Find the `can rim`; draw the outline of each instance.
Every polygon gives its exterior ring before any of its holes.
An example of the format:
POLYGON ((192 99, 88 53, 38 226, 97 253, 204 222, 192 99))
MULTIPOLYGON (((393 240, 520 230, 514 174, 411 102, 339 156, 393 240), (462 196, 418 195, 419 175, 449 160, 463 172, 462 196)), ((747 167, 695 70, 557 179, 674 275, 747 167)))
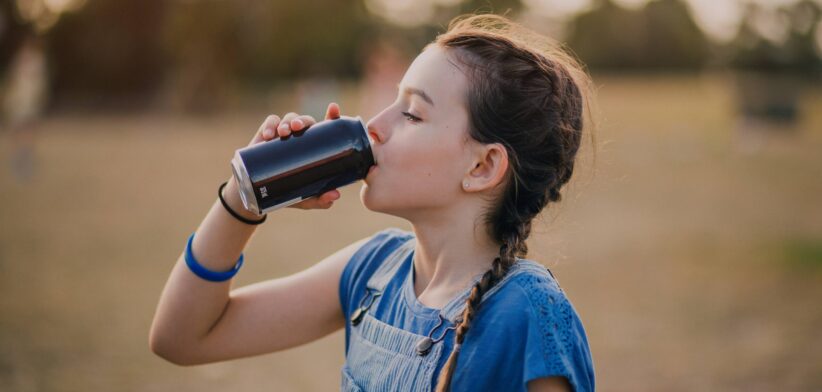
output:
POLYGON ((258 215, 262 215, 253 192, 253 187, 250 179, 247 175, 247 168, 240 152, 244 148, 242 148, 235 151, 235 156, 232 162, 232 171, 234 172, 234 176, 238 183, 239 193, 245 209, 258 215))
POLYGON ((368 132, 367 126, 360 115, 358 115, 354 118, 359 121, 365 134, 365 138, 368 143, 367 143, 366 147, 369 151, 369 155, 371 156, 372 165, 377 165, 378 163, 372 149, 373 144, 374 144, 368 132))

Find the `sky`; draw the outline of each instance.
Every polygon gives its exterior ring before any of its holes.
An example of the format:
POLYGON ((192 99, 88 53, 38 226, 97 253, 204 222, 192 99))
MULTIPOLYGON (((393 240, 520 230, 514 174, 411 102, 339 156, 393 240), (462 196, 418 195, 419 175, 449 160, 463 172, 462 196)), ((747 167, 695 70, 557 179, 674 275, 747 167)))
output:
MULTIPOLYGON (((685 0, 689 6, 696 21, 710 37, 720 42, 727 41, 734 37, 742 20, 745 3, 755 2, 767 9, 774 9, 781 6, 794 4, 799 0, 685 0)), ((437 5, 452 5, 462 0, 365 0, 366 6, 377 15, 382 15, 391 22, 401 25, 412 26, 424 23, 431 18, 437 5)), ((534 14, 557 20, 565 19, 589 8, 594 0, 521 0, 534 14)), ((777 42, 784 38, 790 26, 775 13, 765 13, 754 20, 754 25, 763 36, 777 42)), ((627 8, 640 8, 650 0, 612 0, 618 4, 627 8)), ((822 29, 817 28, 817 42, 822 42, 822 29)), ((822 0, 815 0, 821 5, 822 0)))
MULTIPOLYGON (((709 36, 720 41, 727 41, 734 37, 742 20, 744 8, 747 2, 736 0, 686 0, 696 21, 709 36)), ((757 25, 759 31, 768 38, 779 41, 787 30, 788 26, 784 22, 779 20, 780 16, 770 13, 753 22, 757 25)), ((783 6, 795 4, 799 0, 755 0, 750 2, 759 4, 767 9, 773 9, 783 6)), ((614 0, 615 2, 628 7, 642 7, 648 0, 614 0)), ((820 5, 822 1, 817 0, 820 5)))

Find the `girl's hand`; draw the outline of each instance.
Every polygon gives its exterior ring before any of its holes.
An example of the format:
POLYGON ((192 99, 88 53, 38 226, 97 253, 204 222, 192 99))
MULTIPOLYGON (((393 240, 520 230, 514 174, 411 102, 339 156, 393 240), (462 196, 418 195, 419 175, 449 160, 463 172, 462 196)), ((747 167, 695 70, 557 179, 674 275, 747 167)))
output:
MULTIPOLYGON (((290 135, 292 131, 299 131, 307 128, 316 123, 315 119, 308 115, 301 115, 291 112, 281 118, 276 115, 271 115, 267 117, 249 144, 249 146, 259 143, 269 141, 277 137, 284 137, 290 135)), ((333 189, 318 196, 307 199, 295 204, 288 206, 288 208, 311 209, 327 209, 331 207, 334 201, 340 198, 340 193, 337 189, 333 189)), ((335 103, 329 103, 325 118, 327 119, 336 119, 340 117, 340 107, 335 103)))

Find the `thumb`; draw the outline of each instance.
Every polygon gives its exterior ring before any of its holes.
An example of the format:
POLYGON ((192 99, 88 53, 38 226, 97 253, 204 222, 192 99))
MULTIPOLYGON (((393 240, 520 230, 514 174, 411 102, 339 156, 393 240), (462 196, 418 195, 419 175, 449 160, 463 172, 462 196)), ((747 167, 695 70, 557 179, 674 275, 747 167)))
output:
POLYGON ((326 114, 325 118, 328 120, 329 119, 336 119, 340 117, 341 110, 340 109, 339 105, 333 102, 329 103, 326 114))

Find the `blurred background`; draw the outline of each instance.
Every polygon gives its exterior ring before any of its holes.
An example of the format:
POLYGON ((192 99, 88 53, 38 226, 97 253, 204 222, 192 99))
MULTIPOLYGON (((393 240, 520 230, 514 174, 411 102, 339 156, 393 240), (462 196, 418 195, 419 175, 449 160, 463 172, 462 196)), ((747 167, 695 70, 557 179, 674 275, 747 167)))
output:
MULTIPOLYGON (((529 238, 530 258, 550 267, 580 313, 589 337, 601 391, 681 390, 822 391, 822 28, 820 0, 305 0, 301 1, 155 0, 0 0, 0 391, 301 391, 338 389, 344 354, 343 330, 305 346, 258 357, 195 367, 176 367, 151 354, 147 343, 149 326, 163 285, 187 238, 215 200, 216 187, 230 176, 229 161, 235 149, 244 146, 267 114, 294 111, 321 117, 328 101, 340 102, 344 113, 368 118, 392 101, 407 63, 455 16, 467 12, 500 12, 563 42, 588 66, 596 86, 595 136, 581 149, 579 167, 560 204, 548 207, 529 238)), ((360 182, 341 189, 342 197, 330 211, 279 210, 259 229, 246 251, 247 263, 235 282, 237 286, 296 273, 349 243, 389 226, 411 229, 406 221, 368 211, 359 202, 360 182)))

